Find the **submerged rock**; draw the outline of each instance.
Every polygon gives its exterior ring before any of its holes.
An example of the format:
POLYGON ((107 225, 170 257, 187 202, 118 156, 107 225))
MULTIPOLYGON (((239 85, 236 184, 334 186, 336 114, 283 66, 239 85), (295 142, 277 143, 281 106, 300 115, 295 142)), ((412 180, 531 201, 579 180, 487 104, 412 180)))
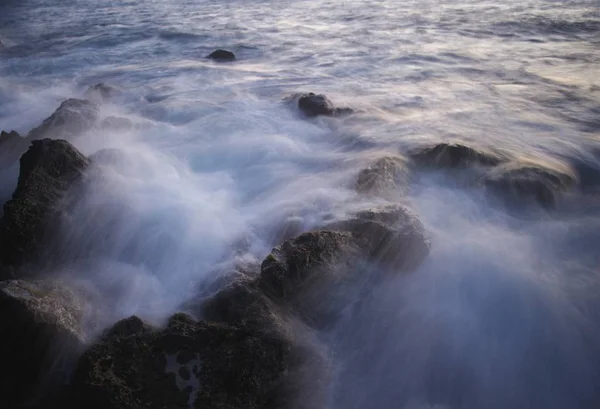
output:
POLYGON ((290 349, 286 341, 266 334, 214 323, 198 322, 183 314, 177 314, 170 318, 167 328, 161 330, 148 326, 135 316, 118 323, 95 345, 84 354, 79 362, 73 378, 73 408, 121 409, 204 408, 260 408, 271 407, 278 394, 278 388, 286 374, 288 357, 290 349))
POLYGON ((353 110, 349 108, 336 108, 333 104, 325 95, 317 94, 312 93, 298 94, 292 97, 293 100, 297 101, 298 107, 303 114, 309 117, 322 116, 339 116, 353 113, 353 110))
POLYGON ((407 188, 409 177, 405 159, 399 157, 382 157, 374 162, 368 167, 359 172, 355 186, 356 192, 364 194, 370 194, 380 196, 384 196, 388 193, 395 191, 403 191, 407 188))
POLYGON ((483 179, 483 185, 489 192, 502 199, 509 205, 520 205, 534 203, 546 208, 553 208, 559 196, 574 187, 578 181, 573 170, 552 168, 536 164, 518 163, 508 163, 491 170, 483 179))
POLYGON ((75 292, 60 284, 46 281, 34 281, 14 280, 0 282, 0 334, 0 351, 2 351, 2 365, 0 365, 0 407, 11 407, 12 405, 32 403, 36 400, 48 401, 52 392, 60 387, 61 382, 65 382, 69 371, 78 355, 83 349, 86 339, 81 325, 84 315, 84 304, 75 292))
POLYGON ((117 91, 117 89, 109 85, 103 83, 99 83, 89 87, 84 93, 84 98, 89 101, 98 104, 108 101, 114 96, 117 91))
POLYGON ((33 141, 29 149, 20 159, 20 172, 17 185, 12 197, 4 206, 4 214, 0 221, 0 261, 9 266, 16 266, 33 258, 38 250, 45 231, 64 194, 87 167, 89 163, 88 159, 67 142, 63 140, 44 139, 33 141))
POLYGON ((502 155, 483 150, 479 150, 462 144, 457 144, 441 143, 439 144, 415 150, 408 152, 413 161, 421 165, 446 168, 463 168, 473 166, 496 166, 506 160, 502 155))
POLYGON ((209 55, 208 56, 207 58, 212 59, 216 61, 225 62, 234 61, 236 58, 233 52, 226 50, 221 49, 217 49, 209 55))
POLYGON ((69 139, 80 135, 94 126, 98 118, 98 109, 97 105, 90 101, 77 99, 68 99, 62 103, 52 115, 43 121, 41 125, 31 131, 28 136, 29 139, 40 139, 45 138, 60 139, 69 139))
POLYGON ((133 123, 127 118, 121 117, 109 116, 102 120, 99 126, 103 129, 116 131, 119 130, 127 131, 133 129, 133 123))

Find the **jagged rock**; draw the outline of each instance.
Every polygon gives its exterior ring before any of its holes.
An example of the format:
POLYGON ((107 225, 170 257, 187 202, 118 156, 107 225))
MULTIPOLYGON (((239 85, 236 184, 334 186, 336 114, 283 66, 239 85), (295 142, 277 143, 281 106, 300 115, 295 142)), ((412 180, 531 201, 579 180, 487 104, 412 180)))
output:
POLYGON ((46 138, 59 139, 69 139, 78 136, 94 126, 98 118, 98 109, 97 105, 90 101, 77 99, 68 99, 61 104, 58 109, 39 126, 31 131, 27 137, 31 140, 46 138))
POLYGON ((9 266, 17 266, 26 261, 30 261, 38 250, 45 231, 64 194, 87 167, 90 161, 65 140, 58 140, 44 139, 33 141, 29 149, 20 159, 20 172, 17 185, 12 197, 4 206, 4 214, 0 221, 0 261, 9 266))
POLYGON ((117 89, 109 85, 103 83, 99 83, 89 87, 84 93, 84 98, 96 104, 100 104, 104 102, 109 101, 114 95, 117 91, 117 89))
POLYGON ((336 108, 333 104, 324 94, 317 94, 310 92, 311 93, 297 94, 292 97, 292 101, 297 101, 298 107, 303 114, 309 117, 324 116, 340 116, 350 114, 354 111, 349 108, 336 108))
POLYGON ((563 169, 546 167, 538 164, 516 163, 508 163, 493 169, 483 178, 483 186, 491 193, 505 201, 509 206, 534 203, 546 208, 553 208, 559 196, 574 187, 577 182, 575 172, 568 168, 563 169))
POLYGON ((279 387, 286 374, 288 356, 291 348, 286 341, 266 334, 214 323, 198 322, 183 314, 177 314, 170 318, 167 328, 160 330, 147 325, 135 316, 118 323, 95 345, 81 357, 73 378, 72 407, 96 409, 209 408, 270 408, 278 397, 279 387))
POLYGON ((133 124, 128 118, 109 116, 111 117, 107 117, 100 122, 100 128, 108 130, 123 130, 125 131, 133 129, 133 124))
POLYGON ((69 288, 56 282, 15 280, 0 282, 0 349, 3 355, 0 367, 0 408, 36 403, 35 401, 49 402, 51 396, 67 378, 68 372, 83 349, 86 339, 82 326, 85 308, 81 298, 69 288))
POLYGON ((207 58, 212 59, 216 61, 225 62, 234 61, 236 58, 233 52, 226 50, 221 49, 217 49, 217 50, 211 53, 207 58))
POLYGON ((396 191, 403 191, 407 188, 409 177, 406 162, 402 157, 384 157, 377 160, 368 167, 360 171, 355 186, 357 193, 385 196, 391 192, 396 191))
POLYGON ((331 224, 318 231, 304 233, 274 248, 261 265, 261 272, 257 282, 258 287, 275 300, 302 299, 299 295, 328 291, 345 281, 354 279, 353 275, 359 273, 357 267, 362 260, 376 261, 389 270, 408 271, 416 267, 429 254, 429 242, 425 234, 424 228, 419 219, 404 207, 399 205, 356 213, 351 219, 331 224))
POLYGON ((224 288, 215 295, 207 299, 202 305, 202 310, 201 314, 204 319, 209 321, 226 323, 241 328, 249 328, 254 330, 279 332, 281 335, 285 332, 283 320, 278 309, 269 298, 266 297, 256 286, 254 280, 239 280, 230 284, 224 288))
POLYGON ((421 165, 427 166, 447 168, 463 168, 473 166, 496 166, 506 160, 503 155, 488 151, 476 149, 462 144, 457 144, 441 143, 439 144, 415 150, 409 152, 409 156, 417 163, 421 165))

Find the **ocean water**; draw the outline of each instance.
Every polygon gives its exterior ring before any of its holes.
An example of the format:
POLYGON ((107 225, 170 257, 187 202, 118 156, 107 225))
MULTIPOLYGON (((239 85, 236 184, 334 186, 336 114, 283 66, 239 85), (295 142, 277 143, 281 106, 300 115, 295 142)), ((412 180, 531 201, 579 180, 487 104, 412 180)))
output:
MULTIPOLYGON (((393 198, 410 206, 422 219, 432 243, 431 255, 415 273, 391 276, 361 295, 361 306, 328 330, 311 335, 323 361, 296 407, 439 409, 519 408, 554 409, 597 408, 600 404, 600 252, 600 3, 596 0, 559 1, 549 0, 327 0, 136 0, 2 0, 0 8, 0 129, 29 132, 69 97, 82 97, 86 88, 100 81, 119 88, 119 96, 101 107, 102 116, 127 116, 134 124, 133 130, 93 130, 72 141, 86 156, 98 153, 100 172, 91 172, 53 251, 61 262, 48 273, 64 275, 95 292, 102 312, 101 327, 133 313, 158 323, 234 264, 260 262, 273 247, 281 224, 291 217, 306 231, 355 210, 385 204, 388 200, 359 196, 352 188, 359 170, 376 159, 440 141, 463 142, 477 147, 502 150, 517 158, 576 170, 582 186, 563 199, 555 211, 513 213, 493 203, 446 172, 415 171, 409 192, 393 198), (283 100, 292 93, 313 91, 326 94, 336 105, 352 107, 357 113, 348 117, 305 120, 283 100), (221 65, 203 58, 217 47, 235 51, 239 61, 221 65)), ((19 170, 15 164, 0 173, 0 197, 9 198, 19 170)))

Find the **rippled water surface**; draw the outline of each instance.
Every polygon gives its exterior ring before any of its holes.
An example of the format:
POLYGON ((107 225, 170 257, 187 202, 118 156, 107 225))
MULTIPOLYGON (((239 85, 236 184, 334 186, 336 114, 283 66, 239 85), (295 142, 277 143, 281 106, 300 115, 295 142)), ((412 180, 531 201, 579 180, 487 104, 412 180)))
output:
MULTIPOLYGON (((600 158, 600 7, 599 1, 503 0, 335 1, 158 0, 3 0, 0 7, 0 129, 29 132, 69 97, 81 97, 88 86, 103 81, 122 90, 116 101, 102 106, 102 116, 127 116, 136 126, 130 131, 91 131, 73 142, 87 156, 109 147, 121 150, 100 176, 89 175, 89 187, 65 224, 56 251, 65 261, 56 271, 91 285, 106 304, 106 324, 134 313, 159 321, 189 298, 198 284, 215 280, 216 272, 236 262, 259 262, 270 250, 282 220, 294 215, 307 230, 353 210, 384 203, 383 199, 359 197, 352 188, 357 172, 375 158, 442 141, 462 141, 474 146, 503 150, 520 159, 542 162, 552 167, 574 167, 585 186, 570 195, 556 211, 516 215, 490 204, 478 191, 463 188, 457 180, 442 172, 417 172, 408 195, 396 198, 411 205, 425 225, 432 242, 431 257, 413 274, 391 277, 368 293, 357 313, 315 339, 326 358, 320 385, 313 385, 298 407, 365 408, 512 408, 569 409, 598 407, 600 400, 599 296, 600 158), (357 113, 347 117, 306 120, 282 101, 288 94, 312 91, 326 94, 336 105, 352 107, 357 113), (232 49, 239 61, 221 65, 203 58, 215 48, 232 49)), ((16 185, 17 167, 2 171, 0 195, 7 199, 16 185)))

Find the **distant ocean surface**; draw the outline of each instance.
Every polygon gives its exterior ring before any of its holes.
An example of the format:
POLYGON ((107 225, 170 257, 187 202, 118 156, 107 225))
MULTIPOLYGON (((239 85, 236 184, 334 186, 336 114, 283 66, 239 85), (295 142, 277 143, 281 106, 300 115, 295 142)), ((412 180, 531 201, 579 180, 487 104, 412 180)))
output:
MULTIPOLYGON (((517 161, 573 173, 579 184, 551 210, 511 212, 467 184, 457 172, 414 170, 409 190, 399 199, 418 214, 432 240, 431 255, 415 273, 391 276, 375 287, 359 312, 326 333, 313 334, 334 374, 322 385, 322 407, 341 409, 592 409, 600 403, 600 6, 598 0, 555 1, 549 0, 295 0, 1 0, 0 13, 0 129, 24 134, 41 123, 67 98, 81 98, 89 86, 101 82, 119 89, 118 97, 101 107, 101 117, 127 117, 134 125, 131 130, 91 130, 72 142, 85 156, 115 148, 121 157, 78 202, 56 248, 70 260, 55 272, 95 289, 106 304, 104 326, 134 313, 158 324, 193 296, 196 288, 218 281, 218 272, 240 263, 259 263, 270 251, 282 222, 291 217, 307 231, 359 209, 390 203, 390 199, 360 196, 353 188, 358 172, 382 156, 399 155, 436 143, 462 143, 477 149, 502 151, 517 161), (323 93, 337 106, 353 108, 355 114, 338 118, 303 119, 284 99, 297 92, 323 93), (238 61, 221 65, 204 57, 219 47, 235 52, 238 61)), ((17 182, 18 163, 0 171, 0 199, 8 200, 17 182)))

